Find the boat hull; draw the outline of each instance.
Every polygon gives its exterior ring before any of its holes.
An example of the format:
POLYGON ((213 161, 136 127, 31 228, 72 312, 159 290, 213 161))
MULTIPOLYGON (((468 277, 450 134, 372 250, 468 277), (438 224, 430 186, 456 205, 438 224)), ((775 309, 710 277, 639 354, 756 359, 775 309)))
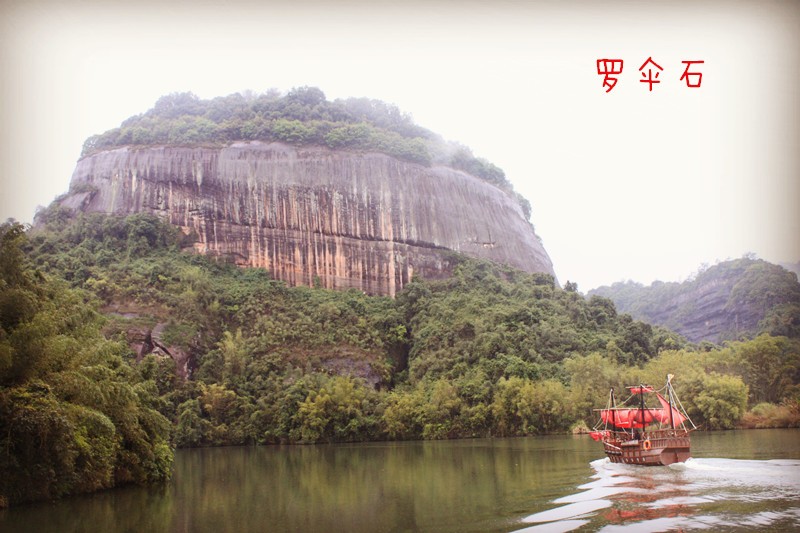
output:
POLYGON ((691 457, 689 432, 681 430, 660 430, 647 433, 634 440, 629 433, 609 432, 603 439, 604 449, 611 462, 647 466, 663 466, 683 462, 691 457))

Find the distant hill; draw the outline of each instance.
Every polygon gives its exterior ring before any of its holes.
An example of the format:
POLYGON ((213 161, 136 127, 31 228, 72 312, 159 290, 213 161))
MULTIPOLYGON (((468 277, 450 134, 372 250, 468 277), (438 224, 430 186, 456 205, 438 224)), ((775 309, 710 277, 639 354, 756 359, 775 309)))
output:
POLYGON ((634 318, 669 328, 680 333, 693 342, 707 341, 718 342, 753 336, 763 332, 795 338, 800 337, 800 285, 797 274, 777 265, 758 259, 743 258, 719 263, 700 272, 693 279, 680 283, 674 282, 666 283, 658 281, 648 286, 630 281, 617 283, 592 290, 588 294, 606 297, 614 302, 619 311, 631 314, 634 318))

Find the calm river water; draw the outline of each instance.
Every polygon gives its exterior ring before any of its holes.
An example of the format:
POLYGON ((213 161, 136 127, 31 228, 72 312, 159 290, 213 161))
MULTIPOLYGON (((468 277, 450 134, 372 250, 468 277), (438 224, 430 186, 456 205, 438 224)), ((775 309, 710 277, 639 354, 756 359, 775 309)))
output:
POLYGON ((605 459, 600 445, 586 436, 558 436, 533 438, 341 445, 224 448, 177 451, 172 483, 162 487, 118 489, 56 502, 23 506, 0 512, 0 531, 65 532, 82 531, 137 532, 233 532, 288 531, 308 532, 471 531, 573 531, 634 532, 709 530, 800 530, 800 430, 753 430, 693 434, 692 458, 685 464, 651 468, 612 464, 605 459))

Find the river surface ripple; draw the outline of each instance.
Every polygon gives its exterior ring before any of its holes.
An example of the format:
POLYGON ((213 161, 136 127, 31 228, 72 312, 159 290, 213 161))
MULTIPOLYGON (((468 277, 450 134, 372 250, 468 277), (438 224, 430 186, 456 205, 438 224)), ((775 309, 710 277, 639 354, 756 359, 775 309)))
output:
POLYGON ((771 460, 749 460, 714 458, 692 458, 686 462, 663 467, 644 467, 614 463, 605 458, 590 462, 594 472, 591 481, 578 486, 576 493, 553 500, 554 508, 524 517, 522 522, 533 525, 517 531, 536 532, 563 532, 577 530, 600 531, 604 533, 711 530, 748 530, 793 531, 800 530, 800 460, 789 459, 771 460))

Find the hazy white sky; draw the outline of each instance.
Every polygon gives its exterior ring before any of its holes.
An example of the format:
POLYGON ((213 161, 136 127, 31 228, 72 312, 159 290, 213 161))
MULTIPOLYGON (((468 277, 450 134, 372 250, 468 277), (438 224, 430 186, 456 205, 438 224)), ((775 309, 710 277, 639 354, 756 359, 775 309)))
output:
POLYGON ((515 188, 532 202, 534 226, 551 256, 560 282, 577 281, 580 291, 626 279, 643 282, 683 280, 701 265, 752 252, 773 262, 800 260, 800 89, 800 1, 675 1, 654 6, 651 2, 505 2, 302 2, 174 2, 32 1, 0 2, 0 221, 10 217, 29 223, 36 208, 66 191, 84 140, 146 110, 163 94, 189 90, 204 99, 246 90, 259 92, 307 85, 320 87, 330 99, 359 95, 388 101, 413 115, 417 123, 465 146, 504 169, 515 188), (606 95, 595 62, 607 57, 624 59, 624 69, 615 88, 606 95), (702 87, 690 90, 680 79, 684 60, 704 60, 702 87), (665 69, 651 93, 637 70, 649 56, 665 69))

